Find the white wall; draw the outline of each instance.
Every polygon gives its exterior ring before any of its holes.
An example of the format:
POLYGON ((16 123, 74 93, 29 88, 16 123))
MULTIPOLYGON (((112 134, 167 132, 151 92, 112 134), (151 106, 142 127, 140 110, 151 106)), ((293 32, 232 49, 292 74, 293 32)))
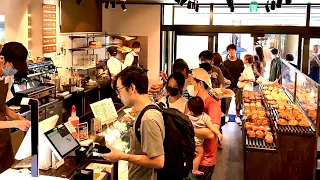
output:
POLYGON ((27 48, 28 44, 28 27, 27 8, 28 0, 0 0, 0 14, 6 15, 5 16, 5 41, 7 42, 11 41, 15 41, 23 43, 27 48))
POLYGON ((128 11, 124 12, 118 4, 114 10, 109 5, 109 9, 103 9, 103 31, 109 34, 122 34, 134 36, 148 36, 148 67, 149 71, 148 75, 151 79, 155 79, 159 77, 160 63, 160 5, 126 5, 128 11))

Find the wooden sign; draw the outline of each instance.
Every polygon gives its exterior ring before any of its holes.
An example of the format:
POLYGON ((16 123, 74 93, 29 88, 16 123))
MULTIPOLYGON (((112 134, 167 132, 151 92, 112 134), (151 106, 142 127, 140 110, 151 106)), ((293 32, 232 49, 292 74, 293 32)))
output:
POLYGON ((56 29, 44 29, 43 32, 43 36, 56 36, 56 29))
POLYGON ((44 46, 43 49, 43 53, 49 53, 56 52, 56 45, 52 45, 54 46, 44 46))
POLYGON ((56 44, 56 37, 52 38, 43 38, 43 45, 49 45, 56 44))
POLYGON ((43 4, 43 11, 49 11, 56 12, 56 5, 48 4, 43 4))
POLYGON ((56 20, 56 13, 46 12, 44 12, 43 15, 43 20, 56 20))
POLYGON ((56 28, 56 22, 54 21, 43 21, 43 28, 56 28))

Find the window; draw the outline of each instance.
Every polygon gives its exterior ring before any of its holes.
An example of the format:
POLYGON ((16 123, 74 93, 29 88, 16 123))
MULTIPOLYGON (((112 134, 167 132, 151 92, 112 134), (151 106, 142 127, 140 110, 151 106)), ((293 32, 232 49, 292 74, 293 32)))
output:
POLYGON ((195 12, 195 10, 193 9, 187 9, 187 7, 185 6, 174 6, 174 25, 209 25, 210 23, 210 7, 208 6, 200 6, 199 11, 200 12, 195 12))
POLYGON ((214 6, 213 13, 213 24, 216 25, 254 25, 287 26, 306 26, 306 6, 296 6, 290 5, 292 6, 284 6, 280 9, 274 10, 267 13, 264 6, 260 6, 257 13, 251 13, 248 6, 236 6, 234 13, 231 13, 229 8, 224 6, 214 6))
POLYGON ((4 44, 5 42, 5 16, 4 15, 0 15, 0 44, 4 44))
POLYGON ((208 48, 208 36, 184 36, 178 35, 177 38, 177 50, 176 55, 177 53, 176 59, 180 58, 184 59, 187 63, 190 69, 197 68, 199 67, 199 55, 203 50, 207 50, 208 48))
POLYGON ((320 26, 320 6, 314 7, 316 6, 311 6, 310 19, 310 26, 320 26))

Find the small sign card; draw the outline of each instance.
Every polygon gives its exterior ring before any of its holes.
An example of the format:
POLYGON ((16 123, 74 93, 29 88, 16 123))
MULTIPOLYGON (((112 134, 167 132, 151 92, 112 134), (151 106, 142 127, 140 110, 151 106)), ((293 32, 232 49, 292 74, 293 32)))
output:
POLYGON ((81 123, 77 125, 78 127, 78 133, 79 137, 78 138, 79 142, 82 141, 89 139, 88 127, 88 123, 86 121, 85 123, 81 123))
POLYGON ((113 99, 109 98, 97 102, 95 103, 90 104, 90 106, 92 110, 95 117, 96 118, 100 120, 102 125, 107 124, 109 124, 117 120, 118 115, 112 100, 113 99))

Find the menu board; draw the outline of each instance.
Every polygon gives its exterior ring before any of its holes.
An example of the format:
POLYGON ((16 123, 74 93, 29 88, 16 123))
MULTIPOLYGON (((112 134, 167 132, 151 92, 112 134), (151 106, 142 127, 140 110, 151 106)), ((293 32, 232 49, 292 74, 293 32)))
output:
POLYGON ((56 5, 48 4, 43 4, 43 26, 42 24, 43 30, 43 53, 49 53, 56 52, 57 50, 56 46, 57 42, 56 37, 57 32, 56 31, 57 26, 56 15, 56 5))
POLYGON ((109 99, 105 99, 92 104, 90 104, 90 106, 96 119, 98 119, 100 120, 102 125, 111 123, 117 120, 118 115, 112 100, 111 98, 107 98, 109 99))

